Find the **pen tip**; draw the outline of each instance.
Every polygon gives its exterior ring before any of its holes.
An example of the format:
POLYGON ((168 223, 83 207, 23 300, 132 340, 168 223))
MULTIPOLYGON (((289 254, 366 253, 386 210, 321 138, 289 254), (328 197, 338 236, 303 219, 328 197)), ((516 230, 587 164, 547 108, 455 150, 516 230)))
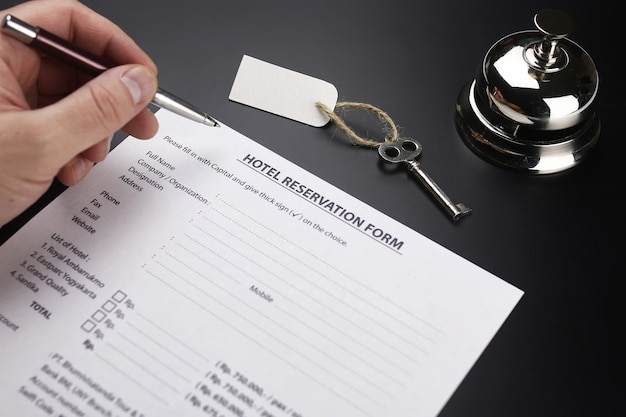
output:
POLYGON ((205 115, 204 122, 204 124, 208 125, 212 127, 220 127, 219 123, 208 115, 205 115))

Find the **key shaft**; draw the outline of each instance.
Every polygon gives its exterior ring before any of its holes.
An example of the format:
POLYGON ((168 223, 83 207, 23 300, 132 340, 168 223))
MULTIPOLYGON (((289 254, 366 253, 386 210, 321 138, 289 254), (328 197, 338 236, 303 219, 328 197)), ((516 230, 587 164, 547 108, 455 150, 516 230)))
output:
POLYGON ((428 174, 421 169, 419 162, 412 160, 405 160, 404 162, 408 167, 409 171, 413 173, 430 194, 435 198, 451 217, 455 221, 471 212, 471 209, 462 203, 454 203, 440 187, 435 182, 428 174))
POLYGON ((407 166, 410 172, 414 174, 420 182, 450 216, 455 221, 471 212, 471 209, 462 203, 454 203, 434 181, 431 177, 422 170, 417 159, 421 153, 422 147, 418 141, 408 138, 404 138, 396 142, 386 142, 381 144, 378 149, 379 155, 388 162, 397 163, 404 162, 407 166))

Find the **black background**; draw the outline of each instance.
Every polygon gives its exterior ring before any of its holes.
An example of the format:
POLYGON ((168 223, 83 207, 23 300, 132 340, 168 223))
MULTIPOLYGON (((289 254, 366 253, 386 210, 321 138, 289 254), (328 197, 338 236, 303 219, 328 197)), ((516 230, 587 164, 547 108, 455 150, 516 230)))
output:
MULTIPOLYGON (((525 291, 525 295, 441 413, 440 417, 491 416, 596 416, 622 414, 624 389, 623 300, 624 213, 623 192, 624 124, 623 33, 618 30, 618 2, 546 1, 507 2, 491 0, 422 2, 393 0, 240 1, 174 0, 90 0, 84 2, 118 24, 146 50, 159 66, 159 83, 231 127, 395 219, 525 291), (572 14, 577 26, 570 37, 593 57, 600 75, 599 110, 603 128, 599 143, 586 161, 567 172, 545 176, 531 176, 497 168, 475 156, 459 139, 454 126, 454 104, 461 87, 470 80, 487 49, 500 38, 514 32, 533 28, 533 14, 544 8, 559 8, 572 14), (474 213, 454 224, 405 171, 390 172, 380 161, 376 151, 354 147, 333 125, 317 129, 227 100, 241 58, 245 54, 327 81, 337 86, 340 101, 368 102, 386 111, 400 127, 402 135, 419 139, 423 146, 421 165, 455 202, 465 202, 474 213)), ((366 114, 351 111, 345 115, 350 125, 373 138, 383 138, 379 124, 366 114)), ((0 230, 2 243, 63 188, 57 185, 27 213, 0 230)), ((18 3, 0 0, 0 9, 18 3)))

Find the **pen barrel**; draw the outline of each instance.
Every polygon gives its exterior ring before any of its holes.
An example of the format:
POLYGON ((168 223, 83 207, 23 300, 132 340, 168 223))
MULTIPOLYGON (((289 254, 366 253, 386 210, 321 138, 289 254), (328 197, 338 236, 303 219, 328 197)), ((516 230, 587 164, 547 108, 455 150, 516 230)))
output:
POLYGON ((207 115, 202 112, 190 104, 176 96, 160 88, 159 88, 155 96, 152 101, 152 103, 162 108, 166 108, 170 111, 194 121, 212 125, 212 121, 207 122, 207 115))
MULTIPOLYGON (((4 17, 0 26, 0 30, 43 53, 85 73, 95 77, 117 65, 107 60, 97 56, 79 47, 64 39, 45 30, 28 24, 9 14, 4 17)), ((211 126, 220 126, 215 120, 179 98, 159 88, 152 102, 158 106, 169 110, 191 120, 211 126)))
POLYGON ((115 65, 100 57, 98 57, 85 50, 80 49, 66 40, 42 29, 38 28, 36 37, 31 41, 31 45, 46 54, 57 59, 90 75, 96 76, 115 65))

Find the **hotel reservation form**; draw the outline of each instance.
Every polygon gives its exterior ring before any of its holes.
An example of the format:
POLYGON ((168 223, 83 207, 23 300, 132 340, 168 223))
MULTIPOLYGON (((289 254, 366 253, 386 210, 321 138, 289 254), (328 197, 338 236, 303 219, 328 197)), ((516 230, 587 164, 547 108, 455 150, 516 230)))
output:
POLYGON ((433 417, 437 415, 520 299, 523 292, 320 179, 228 127, 210 128, 159 110, 160 131, 148 142, 127 138, 79 184, 66 190, 0 248, 0 402, 4 416, 102 417, 210 416, 215 417, 433 417))

